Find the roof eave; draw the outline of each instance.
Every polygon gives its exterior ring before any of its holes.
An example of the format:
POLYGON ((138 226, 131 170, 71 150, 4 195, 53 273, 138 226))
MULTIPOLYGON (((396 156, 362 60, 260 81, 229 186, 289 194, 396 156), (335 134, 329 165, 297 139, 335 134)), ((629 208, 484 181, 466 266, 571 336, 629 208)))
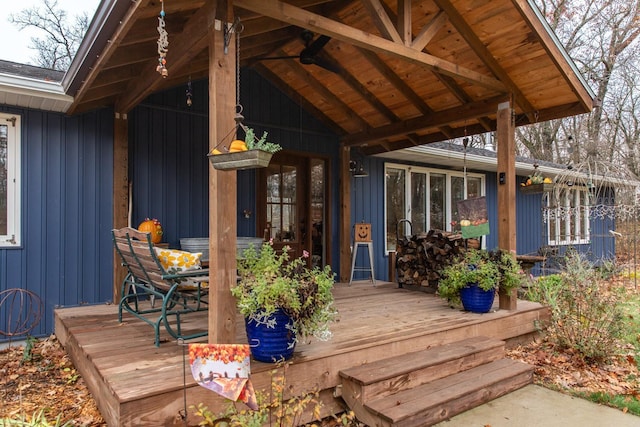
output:
POLYGON ((15 75, 0 73, 0 96, 6 99, 6 103, 15 106, 41 109, 47 111, 66 112, 74 100, 72 96, 66 95, 60 82, 50 82, 38 79, 29 78, 15 75))
POLYGON ((129 9, 132 0, 102 0, 97 8, 96 12, 69 68, 62 79, 62 86, 67 94, 74 95, 84 82, 87 76, 97 59, 105 50, 116 27, 121 24, 121 20, 129 9))

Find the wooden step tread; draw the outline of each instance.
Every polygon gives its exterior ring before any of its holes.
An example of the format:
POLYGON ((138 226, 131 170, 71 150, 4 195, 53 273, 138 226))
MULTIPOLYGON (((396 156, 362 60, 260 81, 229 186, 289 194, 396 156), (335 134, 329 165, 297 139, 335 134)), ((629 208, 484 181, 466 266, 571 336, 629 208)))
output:
POLYGON ((410 389, 370 402, 365 403, 365 407, 372 413, 378 416, 392 426, 421 426, 433 424, 485 403, 498 397, 531 383, 533 378, 533 366, 517 361, 509 359, 501 359, 496 361, 410 389))
POLYGON ((380 360, 340 371, 341 377, 361 385, 366 385, 402 376, 418 370, 422 370, 466 357, 475 353, 496 351, 494 359, 504 357, 504 341, 481 336, 463 340, 406 354, 401 357, 397 357, 380 360))

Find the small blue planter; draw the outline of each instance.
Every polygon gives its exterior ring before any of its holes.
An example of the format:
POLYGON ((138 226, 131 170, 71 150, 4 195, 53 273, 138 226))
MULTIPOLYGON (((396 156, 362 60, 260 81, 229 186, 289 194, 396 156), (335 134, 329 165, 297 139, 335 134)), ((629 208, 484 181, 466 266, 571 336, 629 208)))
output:
POLYGON ((292 330, 293 323, 289 316, 282 311, 278 310, 264 322, 258 322, 252 319, 245 319, 246 331, 252 356, 256 360, 269 363, 290 359, 293 355, 295 346, 295 336, 292 330))
POLYGON ((486 291, 481 288, 476 284, 470 284, 460 290, 460 297, 464 310, 476 313, 486 313, 490 311, 495 298, 495 289, 493 289, 486 291))

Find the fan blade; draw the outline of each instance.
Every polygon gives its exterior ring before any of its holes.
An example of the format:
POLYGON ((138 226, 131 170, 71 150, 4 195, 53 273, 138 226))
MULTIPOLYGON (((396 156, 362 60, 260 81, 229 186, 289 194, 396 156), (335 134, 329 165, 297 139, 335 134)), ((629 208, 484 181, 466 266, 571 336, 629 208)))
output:
POLYGON ((284 56, 264 57, 256 57, 255 60, 275 60, 290 59, 299 58, 299 55, 286 55, 288 56, 284 56))
POLYGON ((321 49, 327 44, 331 37, 325 35, 321 35, 314 41, 308 46, 303 49, 299 57, 312 57, 318 54, 321 49))
POLYGON ((314 64, 327 70, 334 73, 339 74, 343 70, 337 64, 330 60, 321 56, 315 56, 314 59, 314 64))

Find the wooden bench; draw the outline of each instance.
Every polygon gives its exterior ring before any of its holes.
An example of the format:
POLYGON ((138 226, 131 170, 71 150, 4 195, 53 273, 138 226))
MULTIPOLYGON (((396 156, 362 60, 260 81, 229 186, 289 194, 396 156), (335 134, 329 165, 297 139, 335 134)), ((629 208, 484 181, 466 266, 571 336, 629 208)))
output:
POLYGON ((161 323, 173 338, 187 340, 208 335, 207 329, 183 334, 181 316, 208 309, 207 301, 209 270, 202 269, 180 272, 168 272, 162 265, 155 252, 150 234, 128 227, 112 230, 114 246, 128 272, 122 284, 122 297, 119 303, 119 312, 118 319, 121 323, 123 310, 153 326, 155 333, 155 345, 159 347, 161 323), (148 298, 150 302, 141 302, 148 298), (156 307, 157 301, 162 303, 156 307))

